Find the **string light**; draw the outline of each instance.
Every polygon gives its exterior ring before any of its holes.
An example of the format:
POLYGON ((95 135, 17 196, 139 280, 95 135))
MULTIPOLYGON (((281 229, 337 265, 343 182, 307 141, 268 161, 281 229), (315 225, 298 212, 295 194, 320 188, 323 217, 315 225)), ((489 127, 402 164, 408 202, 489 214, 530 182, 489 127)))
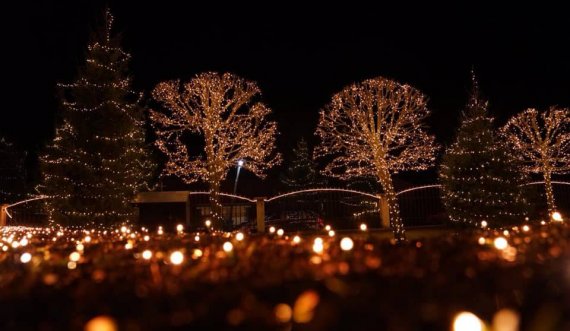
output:
POLYGON ((401 241, 405 240, 405 232, 393 183, 392 175, 400 171, 409 170, 425 170, 435 162, 436 145, 433 137, 424 130, 425 125, 423 122, 429 114, 426 97, 418 90, 408 85, 403 85, 388 79, 379 77, 346 87, 340 92, 333 96, 331 103, 321 112, 316 133, 321 138, 321 144, 315 148, 315 157, 333 157, 332 161, 324 168, 324 174, 343 179, 362 177, 372 177, 379 181, 382 186, 388 203, 390 221, 396 240, 401 241))
POLYGON ((178 176, 188 184, 201 180, 209 185, 212 218, 221 224, 222 218, 222 208, 219 195, 221 181, 226 177, 229 170, 240 160, 246 160, 245 169, 260 177, 264 177, 266 170, 280 163, 280 155, 274 152, 277 129, 276 123, 266 120, 271 111, 265 104, 252 100, 261 93, 256 83, 245 80, 229 73, 220 74, 213 72, 198 74, 187 83, 181 84, 179 80, 167 81, 158 84, 152 92, 153 98, 163 106, 164 112, 150 111, 150 118, 157 137, 156 145, 168 158, 165 168, 165 173, 178 176), (203 138, 205 148, 199 156, 192 155, 183 137, 187 134, 197 134, 203 138))
POLYGON ((505 140, 521 163, 521 170, 528 173, 542 173, 544 180, 549 215, 556 210, 551 178, 552 174, 564 174, 570 172, 570 108, 561 108, 551 107, 547 111, 540 113, 535 109, 531 108, 526 110, 510 119, 502 129, 505 140))

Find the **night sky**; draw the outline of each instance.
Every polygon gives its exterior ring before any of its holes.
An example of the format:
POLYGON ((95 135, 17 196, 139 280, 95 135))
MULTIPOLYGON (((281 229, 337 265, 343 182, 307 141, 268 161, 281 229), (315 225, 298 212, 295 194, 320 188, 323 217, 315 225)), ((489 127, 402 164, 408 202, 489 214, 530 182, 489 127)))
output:
POLYGON ((470 69, 474 65, 483 92, 490 101, 490 111, 501 125, 511 115, 529 107, 543 108, 551 105, 570 106, 570 22, 563 8, 512 7, 503 9, 492 7, 421 7, 408 3, 399 8, 385 6, 376 8, 360 5, 353 1, 340 6, 311 9, 307 6, 269 2, 262 6, 227 5, 218 3, 205 7, 190 1, 36 1, 23 1, 15 8, 3 7, 4 54, 9 56, 4 64, 4 81, 10 84, 3 99, 0 133, 32 152, 39 149, 53 135, 55 115, 58 105, 55 95, 55 82, 71 82, 75 77, 78 65, 83 63, 89 31, 101 17, 105 4, 109 4, 115 16, 115 29, 123 34, 124 48, 132 54, 131 70, 136 88, 147 93, 160 81, 175 78, 188 79, 202 71, 229 71, 258 82, 265 102, 272 108, 280 129, 279 148, 286 156, 302 135, 313 143, 318 110, 343 86, 368 78, 383 76, 413 85, 428 95, 432 112, 431 130, 442 144, 450 143, 469 89, 470 69))

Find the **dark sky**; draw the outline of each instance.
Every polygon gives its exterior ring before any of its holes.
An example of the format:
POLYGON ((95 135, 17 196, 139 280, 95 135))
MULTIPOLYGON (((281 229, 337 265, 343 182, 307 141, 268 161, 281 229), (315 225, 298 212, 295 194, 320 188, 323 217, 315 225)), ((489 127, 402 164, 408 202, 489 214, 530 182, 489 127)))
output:
POLYGON ((384 76, 414 85, 428 95, 433 113, 430 124, 439 141, 447 144, 453 133, 469 87, 469 69, 475 65, 483 92, 489 98, 492 112, 501 124, 511 115, 527 107, 570 106, 570 22, 566 11, 561 7, 540 8, 536 2, 533 7, 481 8, 478 4, 465 7, 419 7, 408 2, 398 8, 385 6, 376 8, 349 1, 344 4, 311 9, 307 6, 269 2, 262 6, 213 3, 207 7, 195 4, 203 1, 100 1, 75 0, 31 1, 21 0, 15 9, 5 5, 3 12, 3 53, 9 55, 4 65, 4 80, 9 86, 3 99, 0 132, 28 149, 38 149, 52 134, 57 101, 55 97, 55 82, 70 82, 75 76, 77 65, 82 63, 90 29, 100 17, 105 4, 109 4, 115 15, 116 29, 124 35, 124 47, 133 55, 132 72, 136 87, 148 93, 158 81, 175 78, 187 79, 204 70, 230 71, 259 83, 266 103, 273 109, 281 131, 279 145, 285 155, 301 135, 312 139, 318 111, 333 94, 349 83, 377 76, 384 76))

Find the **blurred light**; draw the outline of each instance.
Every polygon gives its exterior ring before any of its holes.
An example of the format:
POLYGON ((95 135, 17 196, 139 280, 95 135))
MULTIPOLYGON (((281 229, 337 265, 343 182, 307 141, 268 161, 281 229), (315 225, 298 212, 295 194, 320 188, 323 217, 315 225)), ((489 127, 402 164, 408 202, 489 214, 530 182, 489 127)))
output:
POLYGON ((522 228, 522 229, 524 232, 528 232, 530 229, 531 228, 527 225, 524 225, 522 228))
POLYGON ((149 241, 150 239, 151 238, 147 235, 145 235, 143 239, 145 240, 143 241, 149 241))
POLYGON ((162 235, 164 232, 162 226, 159 226, 157 232, 158 235, 162 235))
POLYGON ((72 252, 69 256, 69 260, 73 262, 75 262, 79 261, 80 257, 81 257, 80 253, 76 252, 72 252))
POLYGON ((226 252, 231 252, 233 250, 233 246, 231 242, 228 241, 223 244, 223 250, 226 252))
POLYGON ((184 258, 184 256, 182 252, 178 251, 174 251, 170 256, 170 262, 175 265, 179 265, 183 262, 184 258))
POLYGON ((277 321, 282 323, 286 323, 290 321, 292 316, 292 311, 291 307, 287 304, 283 303, 281 303, 276 306, 274 310, 275 316, 277 321))
POLYGON ((348 237, 344 237, 340 242, 340 246, 343 251, 349 251, 353 249, 354 244, 352 239, 348 237))
POLYGON ((69 261, 67 264, 67 268, 71 270, 76 269, 77 265, 77 263, 73 261, 69 261))
POLYGON ((360 225, 360 230, 363 231, 367 231, 367 224, 363 223, 361 224, 360 225))
POLYGON ((125 245, 125 249, 128 250, 132 249, 133 247, 133 245, 131 241, 127 242, 125 245))
POLYGON ((84 239, 84 242, 89 243, 91 242, 91 237, 90 236, 86 236, 84 239))
POLYGON ((23 247, 27 246, 28 242, 28 239, 25 237, 21 239, 20 242, 20 246, 24 246, 23 247))
POLYGON ((244 238, 244 234, 242 232, 238 232, 235 237, 237 241, 242 241, 244 238))
POLYGON ((198 242, 200 241, 200 236, 198 235, 197 234, 194 238, 195 241, 198 242))
POLYGON ((326 225, 325 228, 326 231, 330 231, 331 230, 331 226, 330 225, 326 225))
POLYGON ((468 312, 461 312, 455 316, 453 324, 453 331, 483 331, 484 327, 483 323, 477 316, 472 313, 468 312))
POLYGON ((487 221, 483 221, 482 220, 481 225, 482 228, 486 228, 488 226, 488 222, 487 221))
POLYGON ((198 249, 194 249, 193 253, 192 258, 195 259, 199 258, 203 256, 203 254, 202 250, 198 249))
POLYGON ((314 311, 318 304, 320 299, 318 293, 313 290, 308 290, 304 292, 296 299, 293 310, 293 318, 295 322, 300 323, 307 323, 312 320, 314 315, 314 311))
POLYGON ((484 245, 486 243, 486 239, 484 237, 480 237, 478 240, 478 242, 480 245, 484 245))
POLYGON ((150 250, 147 250, 143 251, 142 255, 143 259, 148 260, 150 260, 151 259, 153 254, 152 253, 150 250))
POLYGON ((328 234, 330 237, 334 237, 335 235, 335 231, 334 230, 330 230, 328 233, 328 234))
POLYGON ((184 230, 184 226, 182 224, 178 224, 176 227, 177 232, 183 232, 184 230))
POLYGON ((508 247, 508 243, 506 239, 503 237, 497 237, 496 239, 495 237, 494 244, 495 248, 502 250, 508 247))
POLYGON ((86 323, 85 328, 84 326, 84 331, 118 331, 118 329, 117 325, 113 319, 107 316, 97 316, 86 323))
POLYGON ((492 322, 492 331, 519 331, 519 326, 520 318, 517 312, 510 309, 500 309, 494 316, 492 322))
POLYGON ((301 238, 297 235, 293 237, 293 241, 296 245, 297 244, 301 242, 301 238))
POLYGON ((541 221, 540 223, 541 225, 545 225, 547 223, 545 221, 541 221))
POLYGON ((322 253, 324 248, 323 244, 323 240, 321 238, 317 237, 318 238, 315 238, 312 249, 313 249, 314 252, 318 254, 322 253))
POLYGON ((83 251, 84 249, 84 245, 80 243, 76 245, 76 250, 79 251, 83 251))
POLYGON ((126 226, 122 226, 120 229, 121 233, 123 233, 127 232, 127 227, 126 226))
POLYGON ((27 263, 31 261, 32 257, 32 255, 30 253, 26 252, 27 253, 23 253, 20 258, 21 263, 27 263))
POLYGON ((269 233, 273 234, 273 232, 274 234, 276 230, 275 227, 271 226, 269 229, 269 233))
POLYGON ((284 232, 284 230, 282 229, 278 229, 277 232, 278 237, 279 236, 283 236, 284 232))
POLYGON ((509 235, 509 231, 508 230, 504 230, 503 233, 504 236, 508 236, 509 235))
POLYGON ((211 228, 212 222, 210 220, 206 220, 205 222, 205 226, 209 228, 210 226, 211 228))
POLYGON ((551 217, 553 221, 560 222, 564 221, 563 220, 563 218, 561 214, 562 213, 557 212, 553 212, 551 217))
POLYGON ((237 163, 238 167, 242 167, 244 164, 244 160, 241 159, 237 161, 237 163))

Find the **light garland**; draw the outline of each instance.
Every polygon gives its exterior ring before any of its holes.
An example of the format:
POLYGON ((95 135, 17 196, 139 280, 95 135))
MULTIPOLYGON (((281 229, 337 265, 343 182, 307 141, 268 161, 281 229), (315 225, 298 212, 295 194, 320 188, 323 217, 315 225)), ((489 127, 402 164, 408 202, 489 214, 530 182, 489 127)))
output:
POLYGON ((379 181, 383 188, 388 202, 391 227, 397 240, 405 240, 405 233, 400 214, 398 202, 392 180, 392 175, 400 171, 413 170, 424 170, 433 165, 437 147, 434 141, 434 137, 426 132, 424 121, 429 114, 426 98, 420 91, 408 85, 403 85, 388 79, 380 77, 346 87, 340 92, 333 96, 332 101, 321 113, 316 134, 321 138, 321 144, 314 149, 316 157, 333 157, 322 173, 342 179, 348 179, 362 177, 372 177, 379 181))
POLYGON ((535 109, 528 109, 510 119, 501 131, 509 147, 515 151, 514 155, 521 161, 523 171, 527 173, 542 173, 544 180, 549 215, 556 211, 556 206, 552 186, 551 174, 565 174, 570 172, 570 109, 551 107, 548 111, 540 113, 535 109))
POLYGON ((165 173, 178 176, 188 184, 200 180, 208 183, 210 191, 210 201, 212 208, 212 218, 221 223, 220 185, 230 169, 236 165, 239 160, 246 160, 244 168, 263 179, 266 171, 279 163, 281 159, 279 154, 274 152, 277 129, 276 123, 266 119, 272 111, 262 103, 253 100, 261 94, 257 84, 228 73, 221 74, 209 72, 200 74, 187 83, 181 84, 179 80, 162 82, 156 86, 152 93, 154 99, 163 105, 165 112, 151 111, 152 124, 157 136, 156 144, 161 151, 168 156, 165 173), (191 154, 183 138, 185 134, 199 135, 204 141, 203 155, 197 156, 191 154))

